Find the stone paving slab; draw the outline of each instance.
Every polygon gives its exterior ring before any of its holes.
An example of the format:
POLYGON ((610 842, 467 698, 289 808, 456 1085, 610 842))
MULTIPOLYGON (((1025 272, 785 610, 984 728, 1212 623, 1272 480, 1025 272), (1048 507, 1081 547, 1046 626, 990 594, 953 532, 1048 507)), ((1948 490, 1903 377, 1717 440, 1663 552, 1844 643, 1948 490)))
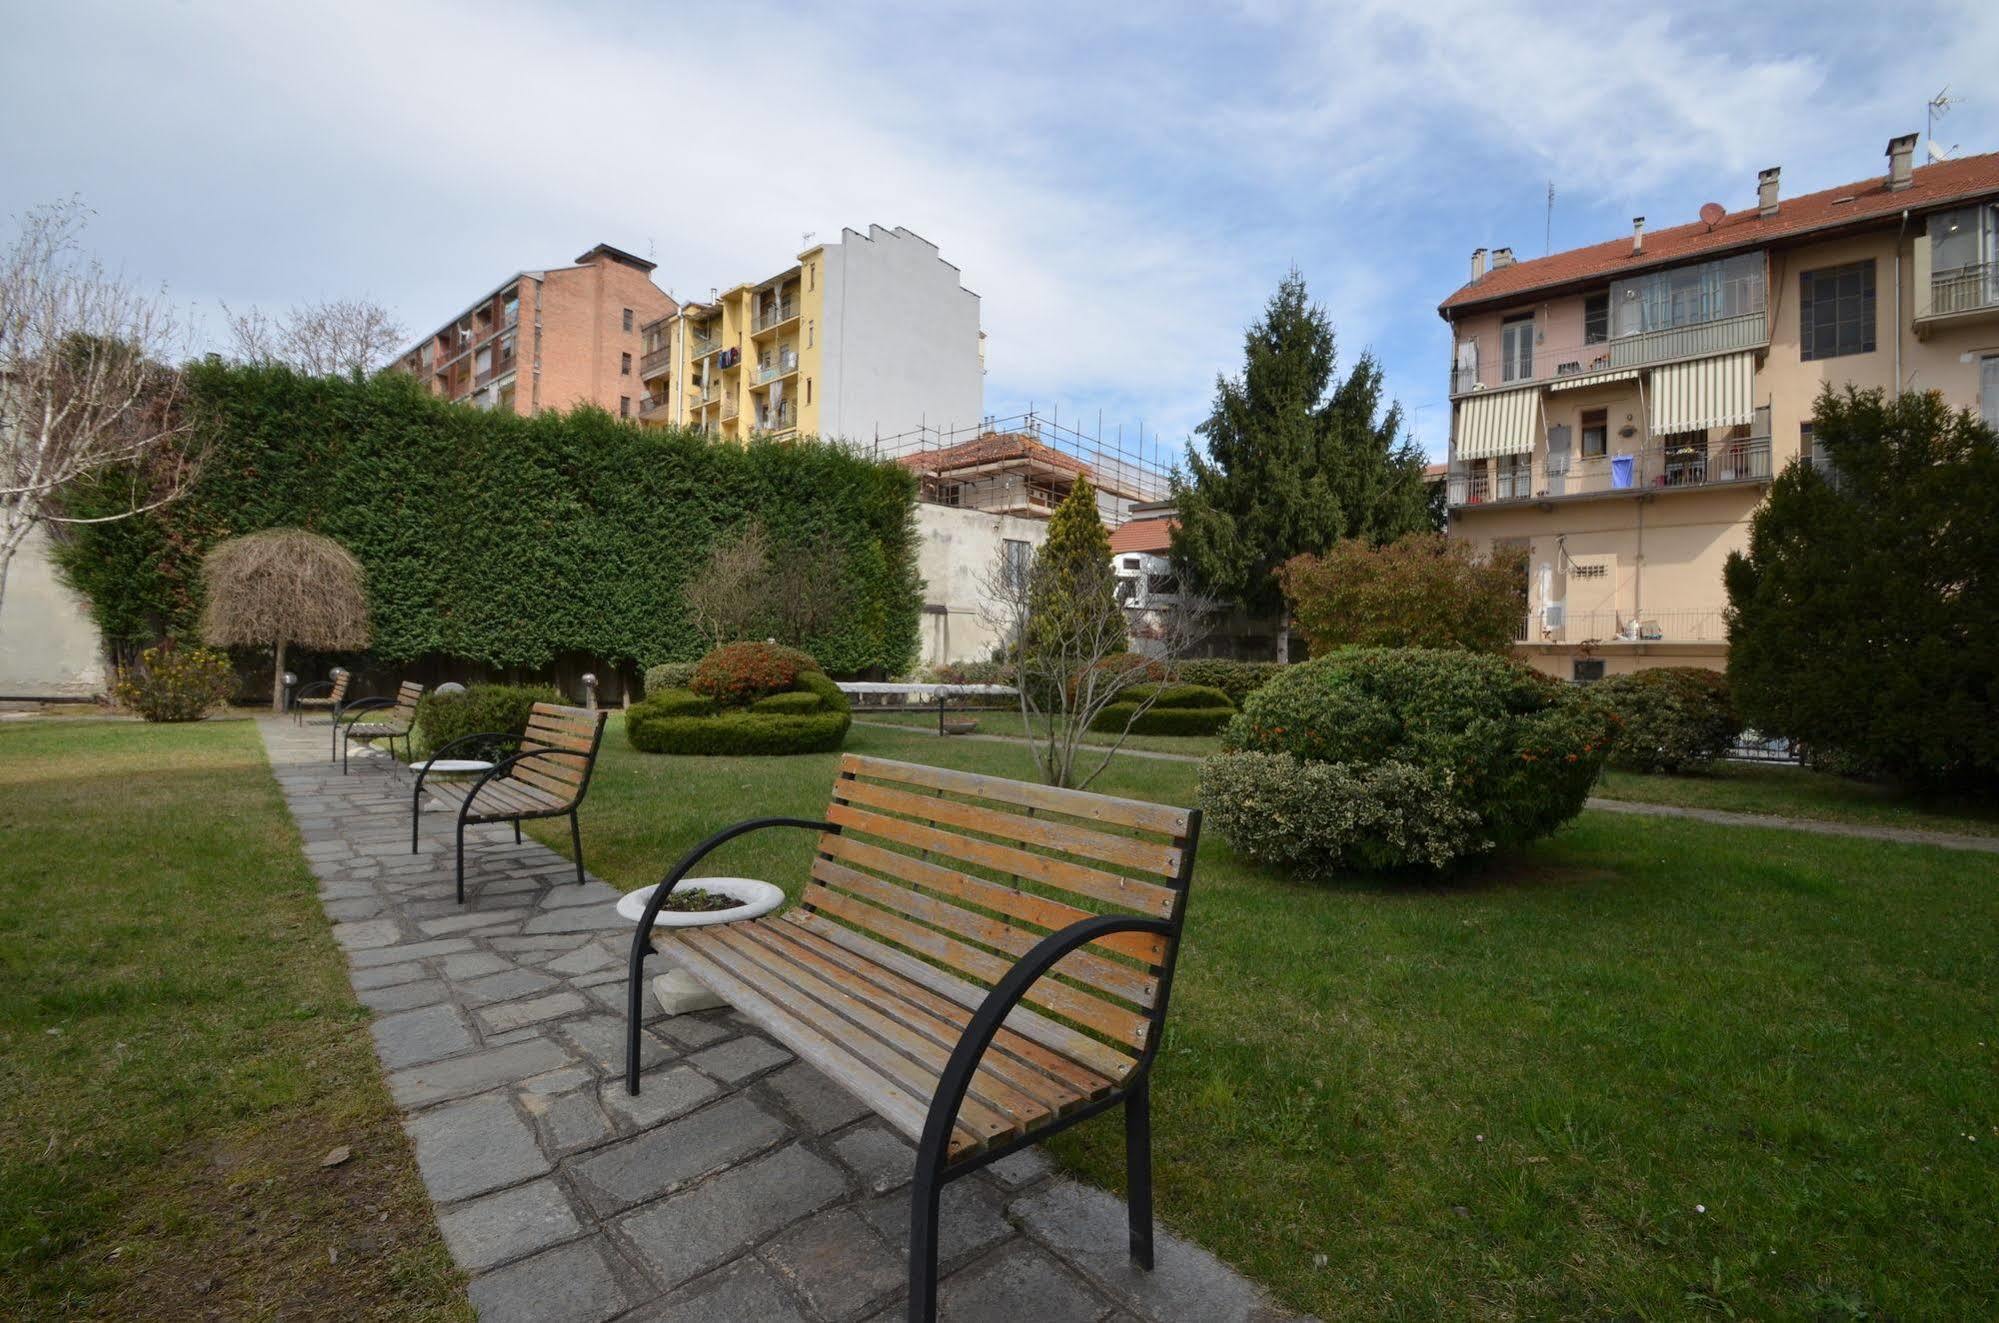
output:
MULTIPOLYGON (((376 1015, 370 1031, 451 1254, 471 1278, 470 1298, 485 1323, 891 1323, 902 1318, 912 1147, 850 1095, 728 1010, 666 1017, 647 987, 640 1095, 623 1092, 628 924, 614 913, 617 891, 595 877, 578 886, 569 860, 500 824, 467 830, 467 902, 455 901, 450 812, 420 814, 417 853, 410 853, 411 782, 383 757, 356 750, 349 776, 328 762, 325 732, 260 721, 274 773, 291 808, 357 995, 376 1015)), ((1108 1323, 1263 1322, 1280 1317, 1258 1291, 1205 1253, 1160 1230, 1154 1275, 1128 1268, 1123 1204, 1113 1196, 1056 1176, 1047 1157, 1030 1149, 945 1187, 940 1244, 943 1319, 1108 1323)))

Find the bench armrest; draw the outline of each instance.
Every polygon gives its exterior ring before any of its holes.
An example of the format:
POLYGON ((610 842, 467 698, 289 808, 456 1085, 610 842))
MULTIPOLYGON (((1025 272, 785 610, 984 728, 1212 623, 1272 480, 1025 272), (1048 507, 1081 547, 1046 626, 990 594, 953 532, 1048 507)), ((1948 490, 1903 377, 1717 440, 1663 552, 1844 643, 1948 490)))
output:
POLYGON ((509 732, 476 732, 456 738, 431 751, 418 771, 416 786, 420 788, 433 763, 454 748, 476 740, 498 740, 518 742, 522 736, 509 732))
POLYGON ((353 714, 384 709, 392 709, 395 705, 395 701, 385 697, 368 697, 351 701, 340 706, 333 715, 336 726, 344 717, 351 723, 353 719, 349 714, 353 714))
POLYGON ((318 696, 317 691, 322 691, 329 696, 334 686, 334 682, 329 680, 321 680, 307 683, 297 687, 291 692, 291 702, 295 704, 301 699, 318 696))
MULTIPOLYGON (((980 1061, 1006 1018, 1030 990, 1067 954, 1105 936, 1125 932, 1152 933, 1174 941, 1179 935, 1178 925, 1167 920, 1135 915, 1104 915, 1081 919, 1043 938, 993 986, 972 1016, 946 1064, 929 1108, 919 1151, 918 1169, 941 1169, 957 1114, 980 1061)), ((1157 1037, 1157 1023, 1139 1060, 1127 1077, 1127 1084, 1148 1069, 1157 1037)))

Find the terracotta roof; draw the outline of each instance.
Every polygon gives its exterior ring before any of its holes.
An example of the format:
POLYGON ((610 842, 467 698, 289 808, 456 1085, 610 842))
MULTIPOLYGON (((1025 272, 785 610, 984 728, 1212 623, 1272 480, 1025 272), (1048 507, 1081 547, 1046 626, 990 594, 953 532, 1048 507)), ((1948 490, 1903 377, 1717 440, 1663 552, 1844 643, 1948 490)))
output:
POLYGON ((1424 470, 1424 477, 1426 481, 1439 480, 1444 478, 1448 475, 1449 467, 1445 462, 1427 463, 1424 470))
POLYGON ((1778 240, 1867 220, 1890 221, 1905 209, 1922 210, 1999 191, 1999 153, 1990 153, 1916 167, 1909 187, 1896 192, 1887 189, 1885 175, 1779 201, 1777 213, 1765 219, 1754 207, 1728 213, 1711 228, 1701 221, 1644 233, 1643 253, 1633 257, 1631 236, 1513 264, 1458 289, 1439 306, 1440 313, 1484 303, 1512 299, 1533 291, 1679 263, 1695 257, 1764 245, 1778 240))
POLYGON ((1172 518, 1130 520, 1112 532, 1110 538, 1110 548, 1113 554, 1141 553, 1164 554, 1169 550, 1172 530, 1177 527, 1177 520, 1172 518))
POLYGON ((1082 461, 1047 446, 1022 433, 988 433, 967 442, 941 449, 915 451, 898 457, 898 462, 910 468, 941 473, 989 464, 1018 460, 1056 468, 1074 474, 1087 474, 1090 470, 1082 461))

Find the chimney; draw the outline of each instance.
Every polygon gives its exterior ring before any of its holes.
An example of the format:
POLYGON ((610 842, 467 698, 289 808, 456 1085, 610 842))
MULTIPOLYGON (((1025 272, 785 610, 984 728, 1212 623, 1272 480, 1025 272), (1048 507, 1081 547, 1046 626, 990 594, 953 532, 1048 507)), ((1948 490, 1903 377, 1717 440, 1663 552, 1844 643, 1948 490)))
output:
POLYGON ((1780 168, 1774 166, 1758 172, 1758 214, 1762 217, 1775 216, 1779 207, 1778 196, 1780 168))
POLYGON ((1471 254, 1470 278, 1472 283, 1477 283, 1482 280, 1486 273, 1486 248, 1480 247, 1471 254))
POLYGON ((1889 191, 1898 191, 1908 188, 1912 182, 1912 157, 1918 134, 1906 134, 1890 140, 1887 149, 1890 165, 1887 181, 1889 191))
POLYGON ((1642 255, 1644 248, 1644 234, 1645 218, 1641 216, 1633 218, 1633 245, 1632 252, 1633 256, 1642 255))
POLYGON ((1515 261, 1513 251, 1510 247, 1494 249, 1492 256, 1492 270, 1496 272, 1513 265, 1515 261))

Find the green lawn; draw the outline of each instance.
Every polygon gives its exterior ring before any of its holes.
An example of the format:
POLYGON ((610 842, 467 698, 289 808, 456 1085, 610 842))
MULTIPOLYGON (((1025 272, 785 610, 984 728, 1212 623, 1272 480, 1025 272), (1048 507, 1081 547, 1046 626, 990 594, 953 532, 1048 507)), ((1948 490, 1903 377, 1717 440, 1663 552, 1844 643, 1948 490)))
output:
POLYGON ((0 1317, 469 1319, 470 1315, 379 1073, 366 1029, 254 726, 243 720, 172 726, 65 720, 0 724, 0 1317), (319 1160, 338 1144, 352 1148, 351 1160, 326 1170, 319 1160))
MULTIPOLYGON (((1202 757, 1220 751, 1220 736, 1131 735, 1124 738, 1124 747, 1136 750, 1171 753, 1202 757)), ((929 713, 863 710, 855 713, 856 720, 906 726, 936 734, 937 717, 933 708, 929 713)), ((1016 710, 970 712, 959 715, 975 716, 979 722, 978 733, 1021 738, 1025 734, 1021 718, 1016 710)), ((1117 745, 1117 735, 1089 732, 1083 738, 1085 742, 1097 746, 1117 745)))
MULTIPOLYGON (((1204 843, 1156 1095, 1160 1209, 1166 1221, 1322 1318, 1607 1317, 1993 1318, 1999 1302, 1999 858, 1884 843, 1591 813, 1550 843, 1451 880, 1298 885, 1242 864, 1213 836, 1204 843)), ((626 887, 656 880, 677 854, 726 822, 767 812, 814 814, 824 805, 835 758, 691 759, 635 755, 614 726, 584 820, 592 867, 626 887)), ((1025 749, 856 727, 849 750, 1013 775, 1028 773, 1025 749)), ((798 887, 812 850, 796 832, 732 844, 713 862, 798 887)), ((1058 1139, 1058 1157, 1106 1185, 1122 1185, 1121 1128, 1109 1117, 1058 1139)), ((1097 789, 1188 804, 1197 766, 1128 758, 1097 789)))
POLYGON ((1844 778, 1793 766, 1723 763, 1707 776, 1673 776, 1607 771, 1595 792, 1604 798, 1847 823, 1987 835, 1999 834, 1999 806, 1952 800, 1925 800, 1887 786, 1844 778))

